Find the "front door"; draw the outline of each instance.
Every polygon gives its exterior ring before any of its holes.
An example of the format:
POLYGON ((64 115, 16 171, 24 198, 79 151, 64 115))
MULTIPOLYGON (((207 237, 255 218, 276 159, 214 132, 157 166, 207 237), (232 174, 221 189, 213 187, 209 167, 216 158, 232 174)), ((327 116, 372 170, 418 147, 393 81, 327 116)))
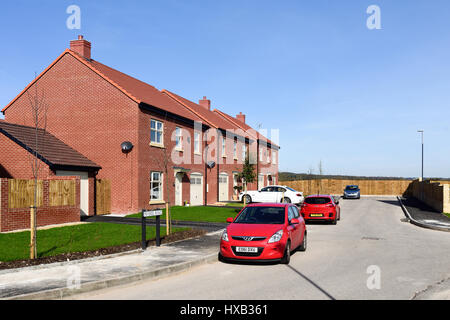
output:
POLYGON ((228 201, 228 175, 226 174, 220 174, 219 177, 219 201, 228 201))
POLYGON ((264 175, 260 174, 258 176, 258 189, 260 189, 264 187, 264 175))
POLYGON ((183 173, 177 173, 175 177, 175 205, 178 206, 182 206, 182 185, 183 173))

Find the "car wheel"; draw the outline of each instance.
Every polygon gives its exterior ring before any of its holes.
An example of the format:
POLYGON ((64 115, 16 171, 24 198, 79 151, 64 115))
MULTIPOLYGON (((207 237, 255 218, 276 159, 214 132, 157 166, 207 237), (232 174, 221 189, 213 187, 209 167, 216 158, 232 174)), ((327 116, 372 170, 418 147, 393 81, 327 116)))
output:
POLYGON ((291 202, 290 198, 285 197, 285 198, 282 199, 282 202, 285 203, 291 203, 291 202))
POLYGON ((307 232, 305 231, 302 243, 298 249, 300 251, 306 251, 307 247, 307 232))
POLYGON ((252 201, 252 200, 251 196, 247 195, 243 196, 245 197, 245 200, 246 204, 250 204, 252 201))
POLYGON ((290 260, 291 249, 290 248, 290 241, 288 241, 286 245, 286 246, 283 258, 281 259, 281 263, 284 264, 289 264, 290 260))
POLYGON ((218 261, 223 262, 224 262, 224 259, 220 252, 218 254, 218 261))

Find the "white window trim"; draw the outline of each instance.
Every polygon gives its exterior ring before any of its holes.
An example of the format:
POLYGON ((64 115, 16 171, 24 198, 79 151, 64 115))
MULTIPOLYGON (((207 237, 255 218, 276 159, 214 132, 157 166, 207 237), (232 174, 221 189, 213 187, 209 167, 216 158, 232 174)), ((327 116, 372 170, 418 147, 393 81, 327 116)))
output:
POLYGON ((226 138, 222 136, 222 157, 225 158, 226 158, 226 138))
POLYGON ((237 155, 237 141, 234 141, 234 143, 233 156, 235 160, 238 160, 237 155))
POLYGON ((194 154, 201 155, 201 136, 200 132, 195 131, 194 134, 194 141, 193 145, 194 149, 194 154), (198 143, 197 146, 198 146, 198 150, 196 150, 196 143, 198 143))
POLYGON ((175 144, 176 142, 175 150, 179 151, 183 151, 183 129, 180 127, 176 127, 175 130, 175 144))
POLYGON ((163 187, 163 173, 158 171, 151 171, 150 174, 150 200, 149 202, 150 204, 155 203, 159 203, 164 202, 163 187), (152 187, 153 183, 159 183, 160 185, 160 198, 156 199, 153 199, 153 192, 152 187), (159 180, 154 181, 153 178, 153 174, 158 172, 160 177, 159 180))
MULTIPOLYGON (((151 123, 153 120, 155 123, 155 129, 150 128, 150 140, 150 145, 160 147, 164 147, 164 123, 160 121, 155 119, 151 119, 151 123), (151 139, 152 139, 151 134, 152 131, 155 131, 156 133, 160 132, 161 134, 161 142, 153 141, 151 139), (158 125, 159 122, 161 125, 161 129, 159 130, 157 129, 158 125)), ((156 138, 156 135, 155 136, 156 138)))

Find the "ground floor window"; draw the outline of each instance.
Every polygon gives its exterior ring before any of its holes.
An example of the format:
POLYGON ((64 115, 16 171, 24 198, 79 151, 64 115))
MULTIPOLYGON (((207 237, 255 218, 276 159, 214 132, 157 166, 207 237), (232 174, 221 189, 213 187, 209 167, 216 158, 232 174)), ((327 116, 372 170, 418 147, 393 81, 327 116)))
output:
POLYGON ((152 201, 163 200, 162 193, 162 173, 160 172, 151 172, 150 194, 150 200, 152 201))

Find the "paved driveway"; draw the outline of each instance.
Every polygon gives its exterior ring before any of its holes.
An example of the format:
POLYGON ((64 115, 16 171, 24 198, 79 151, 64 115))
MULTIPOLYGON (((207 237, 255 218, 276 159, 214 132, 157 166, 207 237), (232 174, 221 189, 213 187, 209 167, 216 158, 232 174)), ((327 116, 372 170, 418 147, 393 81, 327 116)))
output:
POLYGON ((146 281, 136 285, 109 289, 75 297, 81 299, 274 299, 410 299, 417 292, 450 277, 450 234, 421 228, 401 221, 405 217, 395 198, 367 198, 359 200, 341 200, 342 218, 338 225, 309 224, 308 251, 298 252, 292 256, 290 265, 255 265, 216 263, 204 265, 185 273, 156 281, 146 281))

